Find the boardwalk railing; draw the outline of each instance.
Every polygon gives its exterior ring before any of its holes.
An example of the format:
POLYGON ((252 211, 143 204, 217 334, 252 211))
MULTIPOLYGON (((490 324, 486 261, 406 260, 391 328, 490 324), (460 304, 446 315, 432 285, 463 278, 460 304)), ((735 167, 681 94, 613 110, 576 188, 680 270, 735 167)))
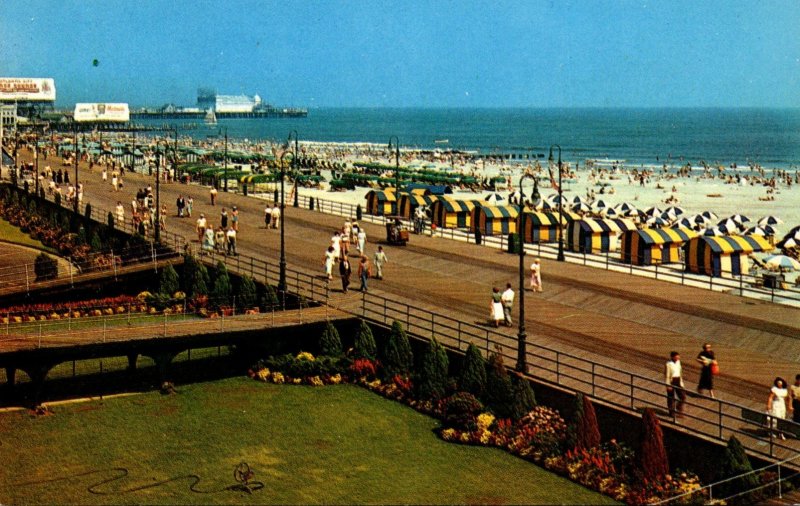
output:
MULTIPOLYGON (((800 287, 794 286, 782 287, 780 283, 773 283, 769 286, 765 286, 763 277, 748 275, 730 275, 726 277, 708 276, 686 272, 684 263, 666 264, 655 264, 651 266, 640 266, 620 261, 619 252, 591 253, 581 253, 565 250, 565 257, 568 262, 662 280, 684 285, 725 292, 736 295, 781 303, 796 305, 800 304, 800 287)), ((314 199, 314 210, 324 213, 352 218, 356 216, 356 206, 349 204, 300 195, 298 199, 299 206, 310 208, 310 199, 314 199)), ((475 242, 475 234, 467 230, 448 228, 437 228, 434 232, 427 228, 426 233, 439 237, 466 242, 475 242)), ((557 243, 529 243, 525 245, 525 251, 543 258, 556 259, 558 252, 557 243)), ((507 250, 508 242, 506 235, 482 236, 481 241, 484 245, 502 250, 507 250)), ((362 221, 379 224, 386 224, 386 217, 362 213, 362 221)))

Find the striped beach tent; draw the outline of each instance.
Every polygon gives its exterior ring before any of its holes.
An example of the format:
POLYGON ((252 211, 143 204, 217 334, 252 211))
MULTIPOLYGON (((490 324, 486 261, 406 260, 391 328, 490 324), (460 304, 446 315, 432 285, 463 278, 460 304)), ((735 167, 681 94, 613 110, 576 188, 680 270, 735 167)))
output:
POLYGON ((525 243, 556 242, 558 239, 558 226, 559 218, 557 213, 547 212, 534 212, 526 211, 522 216, 523 224, 523 239, 525 243))
POLYGON ((490 205, 475 206, 472 212, 471 225, 470 229, 474 232, 478 230, 485 236, 514 233, 517 231, 517 222, 518 210, 517 206, 505 205, 494 206, 490 205))
POLYGON ((768 251, 774 248, 764 237, 755 235, 737 236, 708 236, 702 235, 692 239, 684 245, 685 257, 685 270, 689 272, 718 277, 728 274, 734 275, 747 274, 749 270, 749 263, 747 258, 752 252, 768 251))
POLYGON ((617 237, 628 230, 636 230, 636 226, 633 221, 626 219, 606 219, 584 218, 568 222, 567 247, 573 251, 583 253, 592 253, 616 251, 617 237))
POLYGON ((440 197, 422 193, 413 193, 401 193, 398 202, 398 214, 407 218, 412 218, 416 209, 420 206, 430 206, 440 197))
POLYGON ((480 206, 483 202, 478 200, 459 200, 443 197, 441 197, 432 203, 432 223, 441 228, 470 228, 472 211, 476 206, 480 206))
POLYGON ((386 189, 384 190, 371 190, 366 194, 367 206, 366 210, 367 214, 376 215, 386 215, 386 216, 395 214, 395 210, 396 198, 394 189, 386 189))
POLYGON ((639 265, 649 265, 661 263, 675 263, 680 262, 679 248, 686 242, 699 235, 696 232, 684 227, 676 227, 672 228, 647 228, 639 230, 632 230, 623 232, 621 246, 621 258, 623 262, 639 265))

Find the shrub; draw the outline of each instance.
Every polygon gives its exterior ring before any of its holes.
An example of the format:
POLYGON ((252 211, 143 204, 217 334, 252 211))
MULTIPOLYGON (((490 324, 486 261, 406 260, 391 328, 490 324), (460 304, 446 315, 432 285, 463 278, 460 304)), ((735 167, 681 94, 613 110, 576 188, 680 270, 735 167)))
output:
POLYGON ((255 306, 257 302, 257 290, 256 285, 253 279, 244 275, 238 285, 238 289, 236 295, 236 301, 240 307, 247 309, 255 306))
POLYGON ((514 436, 508 446, 509 450, 513 453, 540 463, 545 459, 562 453, 561 448, 563 442, 566 438, 566 424, 557 411, 551 408, 543 406, 537 406, 516 422, 514 426, 514 436))
POLYGON ((377 373, 377 368, 375 362, 369 359, 363 358, 359 358, 354 360, 349 369, 350 373, 356 378, 360 378, 365 377, 369 379, 374 378, 377 373))
POLYGON ((476 421, 476 417, 482 412, 483 407, 479 400, 472 394, 468 392, 457 392, 443 400, 442 406, 443 418, 443 426, 447 428, 455 428, 461 430, 473 431, 477 428, 476 421))
POLYGON ((600 445, 601 437, 595 411, 592 403, 582 393, 578 393, 575 399, 576 407, 576 415, 574 424, 572 428, 572 435, 570 443, 575 448, 581 450, 588 450, 600 445))
POLYGON ((486 362, 477 346, 473 344, 469 344, 463 359, 459 378, 458 379, 458 388, 471 393, 477 397, 482 397, 484 393, 486 382, 486 362))
POLYGON ((223 262, 219 261, 215 268, 215 272, 213 286, 210 296, 212 305, 220 306, 229 304, 232 290, 230 279, 227 270, 223 262))
POLYGON ((486 380, 486 387, 483 400, 493 413, 499 418, 512 418, 514 397, 512 384, 499 353, 491 354, 487 363, 486 380))
POLYGON ((324 355, 337 357, 342 355, 342 346, 340 337, 338 331, 334 325, 328 321, 320 339, 320 353, 324 355))
POLYGON ((97 232, 96 231, 91 234, 90 245, 92 251, 98 252, 102 250, 103 248, 102 242, 97 232))
POLYGON ((58 265, 57 260, 42 252, 35 258, 34 267, 35 276, 36 281, 43 281, 57 278, 58 274, 58 265))
POLYGON ((170 296, 180 290, 180 284, 177 272, 171 264, 169 264, 161 270, 159 277, 159 293, 170 296))
POLYGON ((511 418, 515 420, 520 419, 532 410, 537 405, 534 393, 527 379, 520 375, 512 375, 513 398, 511 414, 511 418))
POLYGON ((263 289, 259 297, 260 305, 265 308, 271 308, 279 304, 279 300, 275 288, 268 284, 266 284, 263 289))
POLYGON ((84 214, 85 218, 89 219, 90 220, 92 216, 92 207, 90 203, 87 203, 85 206, 85 212, 84 214))
MULTIPOLYGON (((115 219, 113 214, 109 211, 107 214, 107 226, 111 229, 113 229, 115 225, 115 219)), ((89 204, 87 204, 88 208, 89 204)))
POLYGON ((424 399, 440 399, 444 394, 447 383, 449 362, 444 348, 438 342, 435 338, 432 338, 422 358, 422 363, 417 383, 418 387, 418 395, 424 399))
MULTIPOLYGON (((719 469, 717 480, 722 480, 753 471, 752 466, 747 456, 744 448, 735 436, 731 436, 728 441, 723 460, 719 469)), ((715 491, 715 496, 727 497, 747 490, 751 490, 760 485, 758 476, 754 473, 720 485, 719 491, 715 491)))
POLYGON ((413 355, 407 335, 400 322, 394 320, 389 337, 385 342, 382 352, 382 363, 386 378, 390 378, 396 375, 407 376, 412 368, 413 364, 413 355))
POLYGON ((327 374, 332 375, 340 373, 342 369, 342 364, 339 358, 322 356, 311 359, 306 358, 309 354, 300 354, 296 356, 289 354, 271 357, 264 361, 264 365, 271 370, 279 371, 284 374, 293 378, 305 378, 313 376, 319 376, 327 374))
POLYGON ((354 344, 354 358, 365 358, 374 361, 376 358, 376 344, 371 329, 364 320, 361 320, 359 329, 354 344))
POLYGON ((87 243, 86 231, 84 227, 81 225, 78 230, 77 234, 76 239, 78 245, 83 245, 87 243))
POLYGON ((663 434, 658 420, 652 408, 646 408, 643 413, 642 420, 642 437, 640 455, 640 467, 643 477, 648 480, 656 480, 668 474, 669 470, 668 460, 665 448, 663 442, 663 434))
POLYGON ((207 294, 209 281, 207 270, 204 265, 200 263, 191 255, 186 255, 184 258, 181 280, 182 284, 182 290, 190 297, 195 297, 207 294))

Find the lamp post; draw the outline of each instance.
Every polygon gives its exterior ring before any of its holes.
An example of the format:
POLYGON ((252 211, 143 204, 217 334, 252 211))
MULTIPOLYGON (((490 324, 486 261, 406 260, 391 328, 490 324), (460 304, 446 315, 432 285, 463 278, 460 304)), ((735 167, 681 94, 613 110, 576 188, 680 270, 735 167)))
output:
POLYGON ((293 207, 299 207, 299 194, 297 186, 297 169, 298 157, 299 149, 298 151, 299 138, 297 130, 292 130, 289 135, 288 141, 291 141, 293 134, 294 138, 294 149, 292 161, 292 170, 294 177, 294 192, 293 207))
POLYGON ((228 192, 228 151, 228 131, 227 127, 224 127, 225 133, 224 159, 224 192, 228 192))
MULTIPOLYGON (((157 137, 155 146, 156 152, 156 202, 155 215, 156 219, 154 225, 154 239, 156 243, 160 242, 160 215, 161 211, 160 206, 160 166, 159 145, 159 140, 157 137)), ((165 147, 164 155, 166 156, 166 149, 165 147)))
POLYGON ((558 150, 558 159, 557 163, 558 169, 558 189, 559 203, 558 207, 559 211, 559 229, 558 227, 559 234, 558 243, 559 241, 557 260, 561 262, 565 261, 564 251, 563 230, 564 221, 563 214, 562 174, 562 160, 561 153, 562 151, 560 145, 555 144, 550 146, 548 161, 551 165, 553 161, 553 149, 555 146, 558 150))
POLYGON ((279 272, 278 290, 282 295, 283 300, 285 300, 286 284, 286 268, 285 245, 284 231, 286 220, 284 213, 285 211, 284 184, 285 173, 284 158, 289 152, 288 150, 284 150, 281 154, 279 159, 280 169, 280 208, 281 212, 280 235, 280 249, 279 272))
POLYGON ((525 270, 524 259, 525 254, 524 245, 524 230, 525 216, 524 212, 525 208, 523 185, 524 179, 532 179, 534 182, 534 194, 538 192, 536 179, 531 174, 524 174, 520 179, 519 183, 520 193, 519 207, 520 227, 517 233, 520 240, 519 247, 519 307, 518 334, 518 354, 516 366, 516 370, 521 373, 527 372, 526 347, 527 336, 525 325, 525 296, 524 285, 525 279, 524 268, 525 270))
POLYGON ((400 154, 399 147, 399 138, 395 135, 390 137, 388 147, 391 157, 392 145, 392 138, 395 142, 394 150, 395 148, 395 164, 396 168, 395 173, 395 214, 399 215, 400 211, 398 207, 399 205, 399 194, 400 190, 399 181, 399 172, 400 168, 399 163, 400 154))
POLYGON ((78 139, 78 135, 77 122, 73 122, 74 132, 75 154, 75 173, 74 182, 76 190, 76 194, 74 200, 74 211, 77 215, 79 211, 78 206, 77 192, 78 180, 78 162, 79 156, 78 139))
POLYGON ((39 195, 39 156, 38 139, 38 135, 34 135, 34 151, 35 173, 35 193, 38 198, 39 195))

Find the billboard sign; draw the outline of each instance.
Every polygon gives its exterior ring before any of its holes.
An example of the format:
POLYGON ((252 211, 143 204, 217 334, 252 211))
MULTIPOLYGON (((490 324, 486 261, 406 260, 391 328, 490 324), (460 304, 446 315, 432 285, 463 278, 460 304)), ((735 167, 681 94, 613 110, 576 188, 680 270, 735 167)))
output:
POLYGON ((125 103, 77 103, 74 112, 74 120, 77 122, 128 122, 130 118, 129 104, 125 103))
POLYGON ((29 101, 56 101, 56 90, 53 78, 10 78, 0 77, 0 102, 29 101))

